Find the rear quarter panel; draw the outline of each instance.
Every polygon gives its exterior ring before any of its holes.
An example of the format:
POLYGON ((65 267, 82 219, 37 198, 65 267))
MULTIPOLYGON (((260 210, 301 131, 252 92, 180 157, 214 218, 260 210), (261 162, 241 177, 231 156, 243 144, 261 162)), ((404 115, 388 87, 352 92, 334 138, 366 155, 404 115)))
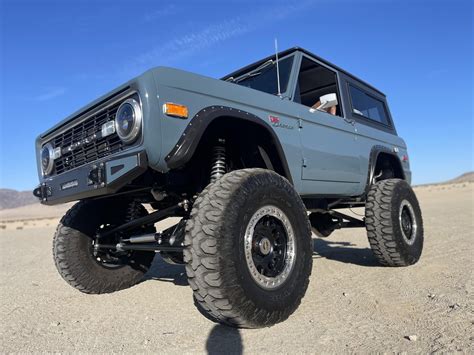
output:
MULTIPOLYGON (((361 187, 365 189, 368 179, 371 165, 376 163, 371 161, 372 151, 383 147, 387 151, 399 157, 406 180, 411 183, 411 173, 408 161, 403 162, 403 156, 408 155, 405 141, 397 135, 394 119, 391 115, 387 99, 384 94, 352 78, 345 74, 341 73, 339 75, 340 79, 339 83, 343 97, 343 104, 346 117, 355 121, 356 138, 359 142, 361 167, 365 182, 361 187), (375 123, 352 114, 352 105, 349 90, 349 84, 361 89, 385 104, 386 111, 390 124, 388 127, 375 123)), ((363 193, 363 190, 358 192, 363 193)))
POLYGON ((409 163, 408 161, 403 162, 403 156, 408 154, 406 145, 403 139, 396 135, 388 133, 366 125, 358 123, 355 124, 357 130, 356 134, 362 152, 360 157, 362 169, 363 170, 366 183, 368 183, 370 168, 376 162, 371 160, 373 150, 381 150, 380 147, 384 147, 387 152, 391 152, 392 154, 397 156, 401 163, 405 178, 411 184, 411 173, 409 163))

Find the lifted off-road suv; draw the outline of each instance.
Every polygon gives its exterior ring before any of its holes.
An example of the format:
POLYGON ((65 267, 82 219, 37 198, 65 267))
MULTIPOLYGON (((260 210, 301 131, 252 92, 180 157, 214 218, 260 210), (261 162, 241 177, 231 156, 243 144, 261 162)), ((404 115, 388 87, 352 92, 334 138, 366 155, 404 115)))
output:
POLYGON ((58 271, 69 284, 85 293, 107 293, 130 287, 140 281, 158 251, 167 262, 184 264, 199 310, 216 321, 239 327, 264 327, 285 320, 298 306, 307 288, 312 268, 313 249, 311 231, 324 238, 337 228, 365 227, 374 255, 383 266, 406 266, 418 261, 423 247, 423 229, 420 208, 410 185, 411 176, 405 142, 397 135, 384 94, 350 74, 301 48, 293 48, 250 65, 218 80, 178 70, 160 67, 150 70, 98 99, 39 136, 36 143, 40 184, 34 192, 47 206, 79 199, 61 220, 54 237, 53 254, 58 271), (169 217, 180 217, 179 223, 165 230, 155 231, 155 223, 169 217), (342 213, 343 208, 365 206, 365 218, 358 219, 342 213))

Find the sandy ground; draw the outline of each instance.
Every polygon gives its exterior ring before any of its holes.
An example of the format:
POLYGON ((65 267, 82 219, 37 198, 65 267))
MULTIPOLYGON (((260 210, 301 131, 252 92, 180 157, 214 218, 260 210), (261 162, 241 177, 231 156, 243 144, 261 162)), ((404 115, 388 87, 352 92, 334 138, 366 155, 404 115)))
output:
POLYGON ((112 294, 95 296, 82 294, 67 285, 56 272, 51 255, 51 241, 57 219, 43 216, 28 220, 18 215, 0 215, 0 241, 1 245, 0 290, 1 309, 0 352, 100 352, 229 353, 245 353, 398 352, 455 352, 474 353, 473 260, 474 183, 452 185, 424 186, 416 189, 422 206, 425 228, 425 249, 420 263, 408 268, 386 268, 378 266, 370 251, 364 230, 349 230, 337 231, 327 239, 315 239, 313 271, 309 288, 300 308, 289 320, 273 327, 259 330, 237 330, 214 324, 202 316, 193 306, 191 290, 187 284, 183 266, 167 265, 157 257, 145 281, 133 288, 112 294))

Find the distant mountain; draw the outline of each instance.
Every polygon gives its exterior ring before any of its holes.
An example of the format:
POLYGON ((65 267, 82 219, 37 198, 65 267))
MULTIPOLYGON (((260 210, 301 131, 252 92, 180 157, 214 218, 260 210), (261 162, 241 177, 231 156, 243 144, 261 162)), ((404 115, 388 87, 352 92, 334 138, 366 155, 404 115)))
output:
POLYGON ((14 208, 38 202, 38 200, 32 193, 32 191, 19 191, 8 189, 0 189, 0 210, 5 209, 14 208))
POLYGON ((453 179, 446 182, 447 183, 459 183, 470 182, 474 182, 474 171, 472 171, 463 174, 453 179))

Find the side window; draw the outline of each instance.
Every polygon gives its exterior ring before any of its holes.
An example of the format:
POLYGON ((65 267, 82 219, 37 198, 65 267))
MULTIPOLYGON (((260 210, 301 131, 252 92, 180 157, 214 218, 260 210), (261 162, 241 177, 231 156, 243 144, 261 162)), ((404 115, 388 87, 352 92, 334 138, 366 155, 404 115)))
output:
POLYGON ((303 57, 298 78, 294 101, 302 104, 303 105, 317 109, 321 104, 322 97, 329 94, 336 94, 338 104, 324 108, 324 111, 337 116, 342 116, 341 109, 341 104, 337 81, 336 73, 306 57, 303 57))
POLYGON ((349 85, 350 94, 351 98, 352 108, 353 113, 383 124, 388 125, 389 123, 384 103, 370 95, 359 89, 351 85, 349 85))

